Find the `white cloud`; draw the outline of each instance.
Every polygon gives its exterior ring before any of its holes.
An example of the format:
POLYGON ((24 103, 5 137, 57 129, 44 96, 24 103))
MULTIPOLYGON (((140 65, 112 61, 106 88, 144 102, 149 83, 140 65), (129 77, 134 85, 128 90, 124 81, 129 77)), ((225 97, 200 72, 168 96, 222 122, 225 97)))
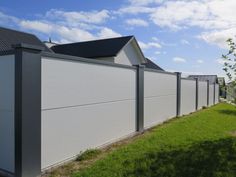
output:
POLYGON ((98 34, 98 38, 100 38, 98 39, 105 38, 120 37, 122 35, 118 33, 109 28, 106 27, 102 29, 101 30, 98 34))
POLYGON ((128 19, 124 22, 127 24, 131 26, 140 26, 147 27, 149 25, 147 21, 137 18, 132 18, 134 19, 128 19))
POLYGON ((179 57, 174 57, 172 61, 178 63, 185 63, 186 61, 186 59, 179 57))
POLYGON ((56 28, 54 32, 55 33, 59 35, 61 39, 62 39, 69 42, 75 42, 91 40, 95 39, 96 37, 90 33, 84 30, 76 28, 70 28, 63 26, 56 28))
POLYGON ((149 42, 148 45, 150 47, 158 48, 162 48, 161 44, 160 44, 156 42, 149 42))
POLYGON ((160 55, 162 53, 160 51, 156 51, 155 53, 156 55, 160 55))
POLYGON ((184 39, 183 38, 180 42, 182 43, 180 44, 186 45, 190 45, 190 42, 184 39))
POLYGON ((61 42, 66 43, 71 42, 75 42, 91 40, 106 38, 117 37, 122 36, 117 32, 104 26, 99 25, 99 23, 103 23, 109 16, 109 12, 107 10, 87 12, 67 12, 55 10, 50 10, 45 16, 41 16, 39 20, 30 20, 20 19, 13 16, 10 16, 0 12, 0 24, 2 23, 6 26, 11 26, 7 24, 10 24, 15 27, 21 28, 25 31, 30 31, 30 32, 34 31, 35 34, 40 33, 46 36, 54 36, 53 41, 61 42), (89 23, 94 23, 95 25, 91 24, 89 23))
POLYGON ((235 37, 236 33, 236 27, 234 28, 232 28, 223 30, 219 30, 207 32, 203 32, 202 34, 197 37, 201 39, 202 39, 208 43, 213 44, 215 44, 222 48, 226 48, 228 47, 226 41, 228 38, 232 38, 235 37))
POLYGON ((138 42, 139 44, 142 49, 144 50, 152 48, 158 48, 158 49, 162 48, 161 44, 160 44, 156 42, 150 42, 146 43, 139 41, 138 42))
POLYGON ((46 13, 46 17, 49 18, 56 20, 58 20, 58 19, 75 25, 78 23, 86 23, 99 24, 103 23, 108 19, 110 18, 109 12, 108 10, 94 11, 85 12, 83 11, 72 11, 68 12, 60 10, 54 9, 52 9, 46 13))
POLYGON ((160 3, 164 1, 165 0, 129 0, 130 3, 136 5, 147 5, 153 3, 160 3))
POLYGON ((19 22, 19 24, 22 28, 27 29, 33 30, 45 33, 51 33, 53 29, 53 26, 51 24, 43 23, 45 22, 35 21, 23 20, 19 22))
POLYGON ((225 61, 222 59, 218 59, 216 60, 215 60, 218 64, 223 65, 224 65, 225 61))
POLYGON ((152 37, 152 40, 155 41, 161 41, 156 37, 152 37))
POLYGON ((7 15, 1 12, 0 13, 0 23, 1 25, 10 24, 8 25, 13 24, 20 22, 19 21, 19 19, 13 16, 7 15))
POLYGON ((167 1, 161 6, 156 8, 155 12, 151 14, 151 20, 157 25, 161 27, 167 27, 176 30, 184 28, 188 26, 190 26, 205 25, 204 20, 205 22, 208 18, 208 9, 205 3, 194 1, 167 1))
POLYGON ((172 30, 179 30, 192 27, 198 27, 204 30, 198 37, 209 43, 217 45, 221 47, 225 47, 225 40, 230 37, 233 37, 236 33, 236 17, 235 13, 236 5, 236 1, 232 0, 202 0, 196 1, 192 0, 188 1, 178 0, 176 1, 166 1, 159 6, 153 7, 151 8, 156 8, 156 10, 150 13, 150 19, 158 26, 162 27, 166 27, 172 30))
POLYGON ((197 63, 201 64, 205 62, 204 61, 200 59, 196 61, 198 62, 197 63))
POLYGON ((131 6, 123 7, 119 9, 116 13, 117 13, 121 15, 128 14, 133 14, 133 15, 141 13, 151 13, 155 11, 155 8, 150 7, 138 6, 132 6, 134 5, 131 6))

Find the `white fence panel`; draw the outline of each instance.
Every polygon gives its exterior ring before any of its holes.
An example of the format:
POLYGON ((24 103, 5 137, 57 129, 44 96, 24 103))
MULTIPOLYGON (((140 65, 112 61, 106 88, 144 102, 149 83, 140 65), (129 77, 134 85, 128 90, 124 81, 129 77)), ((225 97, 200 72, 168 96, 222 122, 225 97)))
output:
POLYGON ((181 115, 185 115, 195 111, 196 109, 196 82, 195 80, 191 80, 181 79, 181 115))
POLYGON ((215 87, 215 104, 219 103, 219 84, 216 84, 215 87))
POLYGON ((14 69, 14 55, 8 55, 6 56, 0 56, 0 169, 2 169, 9 172, 14 173, 14 132, 14 80, 15 76, 14 69))
POLYGON ((204 106, 207 106, 207 82, 201 81, 199 81, 198 94, 198 109, 200 109, 204 106))
POLYGON ((210 83, 209 88, 209 106, 212 106, 214 103, 214 85, 211 85, 210 83))
POLYGON ((136 95, 136 70, 129 68, 123 68, 71 61, 43 57, 42 62, 42 168, 44 169, 74 157, 82 151, 91 148, 97 147, 134 133, 136 129, 136 105, 135 101, 136 95))
POLYGON ((144 127, 147 128, 168 120, 168 119, 176 116, 177 103, 176 98, 177 90, 176 92, 177 84, 177 76, 172 74, 162 73, 153 72, 149 71, 145 71, 144 74, 144 127))

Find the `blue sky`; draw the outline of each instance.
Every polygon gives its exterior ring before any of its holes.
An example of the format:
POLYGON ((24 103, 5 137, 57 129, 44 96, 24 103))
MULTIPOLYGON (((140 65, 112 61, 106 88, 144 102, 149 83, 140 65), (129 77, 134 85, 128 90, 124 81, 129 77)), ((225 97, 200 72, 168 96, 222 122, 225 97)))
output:
POLYGON ((47 40, 50 36, 54 42, 62 43, 83 41, 104 38, 131 35, 135 35, 145 55, 149 58, 168 71, 181 71, 184 75, 191 74, 217 74, 223 77, 221 54, 226 52, 225 40, 230 37, 234 37, 236 33, 236 18, 235 14, 236 4, 236 0, 200 0, 196 1, 186 0, 124 0, 117 1, 105 0, 96 1, 92 0, 81 1, 83 0, 58 1, 54 0, 46 1, 13 0, 9 1, 0 1, 0 25, 35 34, 42 40, 47 40))

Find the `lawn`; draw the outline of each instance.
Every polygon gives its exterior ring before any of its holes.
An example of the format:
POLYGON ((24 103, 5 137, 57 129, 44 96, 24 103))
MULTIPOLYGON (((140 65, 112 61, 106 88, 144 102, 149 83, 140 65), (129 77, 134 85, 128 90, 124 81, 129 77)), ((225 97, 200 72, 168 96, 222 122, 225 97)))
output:
POLYGON ((190 115, 174 119, 162 125, 156 127, 130 142, 115 149, 104 153, 101 158, 90 165, 77 171, 70 171, 70 176, 77 177, 236 177, 236 107, 224 103, 222 103, 210 108, 199 111, 190 115))

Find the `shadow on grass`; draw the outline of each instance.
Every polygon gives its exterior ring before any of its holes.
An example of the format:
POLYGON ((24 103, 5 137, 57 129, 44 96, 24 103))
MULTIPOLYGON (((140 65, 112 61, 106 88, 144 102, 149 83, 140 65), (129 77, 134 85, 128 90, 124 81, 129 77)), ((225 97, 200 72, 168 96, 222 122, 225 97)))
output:
POLYGON ((129 169, 131 170, 126 170, 124 176, 153 177, 236 177, 236 139, 231 138, 214 141, 206 141, 199 144, 194 145, 188 148, 176 150, 168 151, 170 152, 149 153, 141 158, 135 160, 135 164, 131 165, 133 162, 126 161, 123 165, 128 167, 130 165, 134 167, 129 169))
POLYGON ((231 116, 236 116, 236 110, 219 110, 218 112, 222 114, 233 115, 231 116))

